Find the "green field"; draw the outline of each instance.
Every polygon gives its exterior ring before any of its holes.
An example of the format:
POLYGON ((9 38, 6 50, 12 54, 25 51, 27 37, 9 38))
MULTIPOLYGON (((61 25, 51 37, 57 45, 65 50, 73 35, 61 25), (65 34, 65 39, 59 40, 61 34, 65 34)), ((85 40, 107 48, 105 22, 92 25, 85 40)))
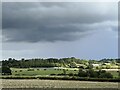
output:
MULTIPOLYGON (((31 68, 31 70, 30 70, 27 68, 22 69, 24 68, 11 68, 12 72, 12 75, 20 76, 18 75, 23 76, 30 76, 41 75, 45 75, 56 74, 60 74, 64 73, 63 70, 64 69, 48 69, 50 68, 46 69, 36 68, 31 68)), ((66 74, 71 74, 69 73, 77 74, 78 72, 78 70, 71 68, 72 69, 68 68, 66 70, 66 74)))
MULTIPOLYGON (((64 70, 62 69, 66 69, 66 74, 67 74, 71 73, 76 74, 80 71, 76 68, 65 68, 61 69, 51 68, 11 68, 12 71, 12 75, 11 74, 10 77, 10 78, 4 79, 6 78, 2 79, 2 88, 28 88, 28 89, 29 90, 29 88, 49 88, 52 90, 54 88, 118 88, 118 82, 109 82, 103 81, 105 82, 97 81, 92 81, 92 79, 90 79, 91 81, 85 79, 83 82, 82 79, 76 80, 69 80, 71 77, 67 76, 50 76, 49 75, 53 74, 55 75, 64 73, 64 70), (68 81, 60 78, 65 78, 64 77, 66 77, 66 78, 69 77, 68 81), (30 78, 32 77, 38 77, 36 78, 30 78), (48 80, 49 77, 50 77, 52 78, 48 80), (18 77, 20 79, 15 79, 18 77), (19 77, 23 77, 22 79, 19 77), (44 78, 46 77, 46 79, 42 79, 44 78), (11 78, 12 76, 13 78, 11 78)), ((118 76, 119 76, 117 71, 106 71, 109 72, 115 77, 113 78, 118 78, 118 76)), ((5 77, 9 77, 9 76, 4 76, 5 77)))
MULTIPOLYGON (((12 72, 12 75, 15 76, 31 76, 44 75, 49 75, 54 74, 55 75, 64 73, 64 72, 63 69, 59 69, 51 68, 53 69, 49 68, 11 68, 12 72)), ((76 68, 64 68, 66 72, 65 73, 68 74, 73 73, 74 74, 78 74, 79 70, 76 68)), ((119 77, 119 73, 116 71, 106 71, 109 72, 113 75, 114 78, 118 78, 119 77)))

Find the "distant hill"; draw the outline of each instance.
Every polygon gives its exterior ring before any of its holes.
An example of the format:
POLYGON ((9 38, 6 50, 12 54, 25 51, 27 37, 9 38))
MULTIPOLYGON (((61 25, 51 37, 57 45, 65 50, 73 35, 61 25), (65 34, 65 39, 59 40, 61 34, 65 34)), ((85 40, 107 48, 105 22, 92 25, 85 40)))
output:
POLYGON ((110 63, 112 65, 119 65, 120 63, 120 59, 110 59, 94 60, 88 60, 80 59, 73 57, 69 57, 71 58, 59 58, 61 59, 53 58, 44 59, 40 58, 30 59, 26 59, 22 58, 21 60, 17 60, 13 58, 9 58, 8 60, 2 60, 1 63, 2 61, 2 66, 5 66, 17 68, 23 68, 38 67, 79 67, 83 66, 84 69, 84 67, 87 68, 90 66, 88 65, 95 64, 99 64, 110 63))

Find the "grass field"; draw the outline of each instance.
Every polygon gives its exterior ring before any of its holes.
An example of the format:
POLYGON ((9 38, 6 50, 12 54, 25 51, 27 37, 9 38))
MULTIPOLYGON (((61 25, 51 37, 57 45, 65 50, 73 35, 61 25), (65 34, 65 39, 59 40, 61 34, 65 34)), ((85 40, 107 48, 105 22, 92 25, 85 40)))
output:
MULTIPOLYGON (((60 74, 64 73, 63 70, 63 69, 49 68, 31 68, 31 70, 30 70, 27 68, 11 68, 12 72, 12 75, 19 76, 30 76, 43 75, 47 75, 56 74, 60 74)), ((71 74, 69 73, 78 74, 79 70, 76 68, 66 68, 66 74, 71 74)), ((109 72, 113 75, 114 78, 118 78, 119 77, 119 73, 116 71, 106 71, 109 72)))
POLYGON ((57 80, 45 80, 31 79, 27 80, 29 79, 21 79, 23 80, 19 79, 20 80, 16 79, 18 80, 14 79, 15 80, 11 79, 3 79, 2 82, 2 88, 118 88, 118 83, 110 82, 99 82, 83 81, 71 81, 67 80, 69 81, 57 80))
MULTIPOLYGON (((37 78, 35 79, 28 79, 24 78, 26 79, 2 79, 2 88, 29 88, 27 89, 31 88, 118 88, 118 86, 119 86, 117 82, 105 82, 87 81, 67 80, 42 80, 37 78)), ((49 68, 28 68, 30 69, 26 68, 11 68, 12 72, 12 76, 23 76, 27 77, 28 76, 32 77, 40 75, 42 76, 46 75, 55 74, 59 74, 64 73, 63 69, 49 68)), ((79 70, 75 68, 66 68, 66 74, 72 73, 77 74, 79 70)), ((117 71, 107 71, 113 74, 112 75, 115 77, 118 77, 119 76, 117 71)), ((48 77, 50 77, 49 75, 48 77)), ((100 89, 102 90, 104 89, 100 89)))
MULTIPOLYGON (((59 69, 48 69, 44 68, 46 69, 41 68, 43 69, 37 68, 31 68, 30 72, 27 68, 21 69, 23 68, 11 68, 12 72, 12 75, 15 75, 20 76, 18 75, 22 76, 20 75, 26 76, 30 76, 41 75, 45 75, 56 74, 60 74, 64 73, 62 69, 57 70, 59 69)), ((67 68, 69 69, 66 69, 66 74, 72 73, 77 74, 78 72, 78 70, 74 69, 70 68, 72 69, 67 68)))

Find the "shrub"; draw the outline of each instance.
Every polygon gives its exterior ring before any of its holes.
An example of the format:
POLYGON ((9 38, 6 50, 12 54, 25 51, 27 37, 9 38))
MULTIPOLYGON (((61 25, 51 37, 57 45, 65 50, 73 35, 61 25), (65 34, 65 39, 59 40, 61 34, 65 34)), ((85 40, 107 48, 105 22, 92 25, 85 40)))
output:
POLYGON ((98 75, 97 71, 92 70, 94 69, 90 69, 86 72, 88 77, 98 77, 98 75))
POLYGON ((19 71, 22 72, 22 70, 19 71))
POLYGON ((78 75, 80 77, 86 77, 87 75, 87 73, 81 69, 80 68, 78 75))
POLYGON ((99 74, 104 73, 106 73, 106 71, 104 70, 99 70, 98 72, 99 74))
POLYGON ((55 74, 49 74, 52 75, 57 75, 55 74))
POLYGON ((81 69, 80 68, 78 75, 80 77, 84 77, 97 78, 97 77, 100 78, 113 78, 113 75, 112 74, 107 72, 103 70, 95 71, 92 69, 88 69, 90 70, 85 71, 81 69))
POLYGON ((62 73, 60 74, 56 74, 59 76, 65 75, 62 73))
POLYGON ((20 74, 15 74, 16 76, 20 76, 20 74))
POLYGON ((34 71, 34 69, 29 69, 26 71, 34 71))
POLYGON ((69 76, 74 76, 74 74, 73 73, 69 73, 69 76))
POLYGON ((101 78, 113 78, 113 75, 110 73, 102 73, 98 76, 101 78))

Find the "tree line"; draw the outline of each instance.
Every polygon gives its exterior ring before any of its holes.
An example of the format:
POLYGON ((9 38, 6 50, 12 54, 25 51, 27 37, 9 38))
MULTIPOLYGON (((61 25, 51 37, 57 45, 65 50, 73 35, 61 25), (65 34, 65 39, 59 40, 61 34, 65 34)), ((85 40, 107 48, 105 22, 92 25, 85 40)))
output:
POLYGON ((102 63, 100 62, 104 63, 109 61, 111 62, 115 62, 120 63, 120 60, 118 59, 109 59, 95 60, 88 60, 78 59, 74 57, 70 57, 72 58, 59 58, 61 59, 53 58, 43 59, 39 58, 33 59, 26 59, 22 58, 21 60, 17 60, 13 58, 9 58, 8 60, 2 60, 2 66, 6 66, 12 68, 10 67, 17 68, 28 68, 43 67, 70 67, 70 65, 72 65, 74 63, 79 64, 83 64, 87 66, 89 66, 89 64, 96 63, 102 63))

